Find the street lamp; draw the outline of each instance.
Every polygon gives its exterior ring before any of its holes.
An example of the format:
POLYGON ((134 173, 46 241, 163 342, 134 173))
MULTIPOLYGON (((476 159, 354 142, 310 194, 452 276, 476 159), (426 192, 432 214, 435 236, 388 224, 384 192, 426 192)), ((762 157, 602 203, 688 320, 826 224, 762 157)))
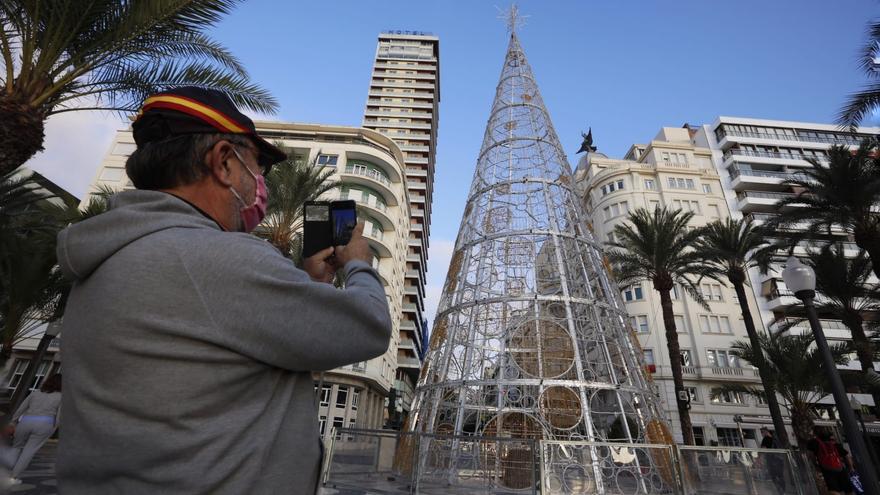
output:
POLYGON ((789 257, 782 275, 785 284, 803 302, 817 346, 822 358, 829 377, 832 393, 843 424, 846 436, 851 448, 856 467, 864 486, 866 495, 880 495, 880 485, 878 485, 876 469, 872 464, 869 454, 858 426, 856 418, 847 396, 841 379, 823 331, 820 326, 818 316, 814 304, 816 278, 812 268, 802 263, 796 257, 789 257))

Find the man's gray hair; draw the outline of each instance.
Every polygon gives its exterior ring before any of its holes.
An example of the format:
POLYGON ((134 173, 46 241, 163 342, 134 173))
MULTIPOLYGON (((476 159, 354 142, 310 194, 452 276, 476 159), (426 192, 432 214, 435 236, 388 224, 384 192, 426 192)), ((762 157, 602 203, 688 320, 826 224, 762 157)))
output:
POLYGON ((129 157, 126 162, 126 172, 136 189, 156 190, 173 188, 190 184, 202 178, 208 170, 203 160, 207 152, 220 140, 226 140, 235 145, 248 146, 252 143, 249 137, 239 134, 186 134, 148 143, 138 147, 129 157))

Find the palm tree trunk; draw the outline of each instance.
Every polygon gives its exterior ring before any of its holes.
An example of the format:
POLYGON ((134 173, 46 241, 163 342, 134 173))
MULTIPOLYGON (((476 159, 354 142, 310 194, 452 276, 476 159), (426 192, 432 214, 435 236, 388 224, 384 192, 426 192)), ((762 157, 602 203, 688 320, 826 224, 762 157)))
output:
POLYGON ((729 279, 732 283, 738 298, 747 333, 752 347, 756 351, 755 355, 757 362, 753 363, 758 369, 766 396, 768 408, 774 424, 775 436, 782 448, 790 449, 790 443, 782 416, 775 389, 766 364, 755 325, 749 307, 743 282, 730 275, 729 279))
MULTIPOLYGON (((842 320, 844 324, 850 331, 853 344, 863 373, 874 369, 873 362, 874 353, 872 344, 868 339, 864 331, 863 323, 863 319, 860 313, 856 312, 852 312, 844 316, 842 320)), ((880 393, 873 393, 872 396, 875 404, 875 408, 880 412, 880 393)))
POLYGON ((43 149, 45 115, 40 111, 35 109, 17 96, 0 93, 0 176, 12 171, 21 166, 36 153, 43 149))
POLYGON ((683 376, 680 347, 675 324, 670 289, 658 290, 660 294, 667 346, 673 377, 675 396, 684 443, 688 445, 694 445, 693 429, 689 413, 689 402, 680 398, 679 391, 684 391, 683 376))

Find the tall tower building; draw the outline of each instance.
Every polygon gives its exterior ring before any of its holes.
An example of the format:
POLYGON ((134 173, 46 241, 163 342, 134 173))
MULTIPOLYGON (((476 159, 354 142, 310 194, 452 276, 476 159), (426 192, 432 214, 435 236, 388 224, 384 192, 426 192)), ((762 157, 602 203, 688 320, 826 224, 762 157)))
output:
POLYGON ((408 413, 415 384, 427 344, 427 323, 424 313, 425 284, 437 139, 439 92, 439 38, 426 33, 409 31, 391 31, 380 34, 362 127, 374 130, 392 139, 402 150, 405 163, 405 172, 410 204, 409 230, 402 312, 400 316, 400 346, 398 350, 398 366, 395 378, 396 396, 404 414, 408 413))

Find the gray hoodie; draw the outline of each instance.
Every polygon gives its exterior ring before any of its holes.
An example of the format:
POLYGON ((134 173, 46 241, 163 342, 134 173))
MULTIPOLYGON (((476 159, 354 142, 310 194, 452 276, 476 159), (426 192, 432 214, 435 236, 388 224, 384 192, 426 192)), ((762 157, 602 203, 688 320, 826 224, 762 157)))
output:
POLYGON ((64 382, 62 432, 57 463, 59 490, 61 494, 304 494, 316 491, 321 454, 312 371, 327 370, 378 356, 386 351, 392 329, 385 293, 376 273, 365 262, 351 261, 344 268, 347 279, 345 290, 313 281, 269 244, 248 234, 225 232, 191 205, 169 194, 152 191, 128 191, 115 196, 109 212, 64 229, 58 237, 58 259, 64 274, 75 281, 63 321, 64 382))

